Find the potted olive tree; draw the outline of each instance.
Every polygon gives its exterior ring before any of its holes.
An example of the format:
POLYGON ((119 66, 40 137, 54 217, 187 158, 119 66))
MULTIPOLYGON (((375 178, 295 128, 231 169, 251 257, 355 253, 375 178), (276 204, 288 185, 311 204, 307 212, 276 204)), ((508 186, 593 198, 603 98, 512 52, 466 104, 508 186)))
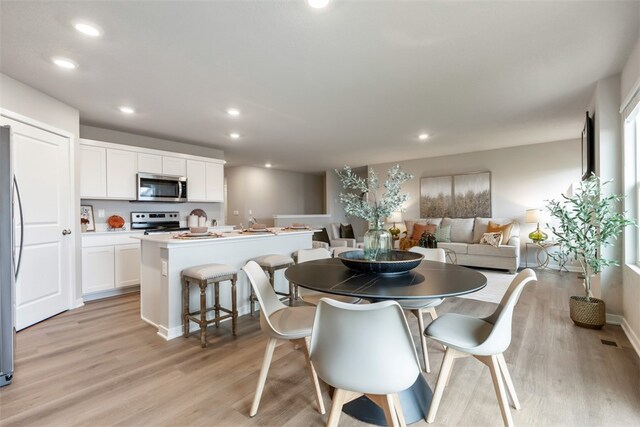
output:
POLYGON ((598 176, 593 174, 582 182, 579 189, 571 196, 562 195, 563 201, 552 200, 547 202, 547 208, 551 214, 559 223, 558 227, 547 225, 557 237, 557 241, 561 244, 559 252, 550 256, 558 261, 562 257, 578 260, 584 277, 585 296, 571 296, 570 301, 570 317, 577 326, 599 329, 605 324, 605 302, 592 296, 592 281, 595 276, 602 272, 605 267, 619 264, 618 260, 605 258, 601 252, 601 248, 612 246, 626 225, 635 225, 634 221, 627 219, 624 214, 616 211, 616 206, 624 197, 616 194, 604 196, 601 188, 612 181, 601 182, 598 176))

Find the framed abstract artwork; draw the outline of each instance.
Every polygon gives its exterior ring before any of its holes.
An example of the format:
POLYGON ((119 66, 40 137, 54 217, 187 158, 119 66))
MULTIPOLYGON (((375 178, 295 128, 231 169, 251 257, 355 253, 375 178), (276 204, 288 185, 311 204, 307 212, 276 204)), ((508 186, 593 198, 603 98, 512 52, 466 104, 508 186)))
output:
POLYGON ((420 218, 438 218, 447 217, 460 218, 491 217, 491 172, 486 172, 421 178, 420 201, 420 218))

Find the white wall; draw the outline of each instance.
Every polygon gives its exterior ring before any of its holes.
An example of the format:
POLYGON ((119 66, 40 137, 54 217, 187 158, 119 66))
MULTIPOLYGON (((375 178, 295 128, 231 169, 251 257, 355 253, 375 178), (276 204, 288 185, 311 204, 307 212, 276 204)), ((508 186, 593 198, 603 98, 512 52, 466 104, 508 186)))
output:
MULTIPOLYGON (((559 198, 561 194, 566 192, 570 185, 580 180, 581 162, 580 140, 568 140, 447 156, 418 159, 370 166, 375 169, 383 184, 388 169, 398 162, 404 171, 411 174, 415 177, 403 185, 403 191, 409 193, 411 199, 406 203, 403 219, 419 218, 420 177, 427 177, 485 171, 491 171, 492 217, 514 218, 521 225, 522 262, 524 262, 524 243, 528 240, 526 236, 535 229, 535 224, 524 224, 525 209, 534 208, 543 208, 547 199, 559 198)), ((533 254, 530 254, 530 262, 533 262, 533 254)))
MULTIPOLYGON (((630 340, 634 345, 636 350, 640 355, 640 269, 636 263, 638 259, 638 230, 629 228, 625 232, 625 249, 624 254, 625 264, 623 268, 622 313, 622 325, 630 340)), ((625 202, 625 210, 638 219, 637 183, 639 178, 636 174, 636 154, 638 149, 637 145, 631 147, 627 144, 624 150, 624 167, 625 171, 624 184, 624 191, 627 198, 625 202)), ((640 87, 640 37, 621 74, 621 90, 620 95, 623 108, 640 87)))
MULTIPOLYGON (((74 142, 71 148, 73 154, 78 152, 79 118, 78 110, 1 73, 0 74, 0 107, 68 132, 74 135, 74 142)), ((80 233, 76 233, 74 238, 76 255, 75 288, 75 294, 78 298, 82 295, 81 278, 81 246, 80 233)), ((75 224, 80 224, 80 211, 79 186, 77 179, 73 192, 73 196, 75 212, 75 224)), ((75 156, 75 170, 77 170, 78 156, 75 156)))
POLYGON ((318 210, 323 210, 324 179, 321 175, 317 175, 255 167, 247 166, 225 168, 225 173, 227 185, 227 223, 235 225, 247 225, 250 211, 257 221, 271 227, 274 223, 273 214, 323 214, 318 210), (238 215, 234 215, 234 211, 238 211, 238 215))
MULTIPOLYGON (((603 188, 604 194, 609 195, 615 193, 619 195, 622 191, 622 145, 621 124, 619 111, 620 99, 620 75, 611 77, 597 82, 594 98, 595 112, 594 118, 596 165, 596 173, 603 181, 614 180, 603 188)), ((620 267, 610 266, 594 279, 593 286, 594 296, 601 298, 606 302, 607 314, 622 315, 622 271, 620 267)), ((622 260, 622 241, 618 240, 613 246, 602 249, 602 255, 609 259, 622 260)), ((617 206, 618 211, 623 206, 617 206)))
POLYGON ((211 158, 224 159, 224 153, 222 150, 210 147, 206 147, 175 141, 154 138, 141 135, 90 126, 80 125, 80 137, 83 138, 134 146, 152 149, 162 150, 211 158))

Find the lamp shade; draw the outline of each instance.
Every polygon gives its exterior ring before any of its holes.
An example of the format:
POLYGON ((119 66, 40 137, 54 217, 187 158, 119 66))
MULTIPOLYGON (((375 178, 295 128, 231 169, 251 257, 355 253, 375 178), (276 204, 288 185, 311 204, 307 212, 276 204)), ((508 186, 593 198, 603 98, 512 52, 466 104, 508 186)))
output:
POLYGON ((402 213, 399 211, 395 211, 388 217, 387 218, 387 222, 390 223, 401 223, 402 221, 402 213))
POLYGON ((526 210, 525 222, 528 223, 539 223, 541 220, 541 213, 539 209, 530 209, 526 210))

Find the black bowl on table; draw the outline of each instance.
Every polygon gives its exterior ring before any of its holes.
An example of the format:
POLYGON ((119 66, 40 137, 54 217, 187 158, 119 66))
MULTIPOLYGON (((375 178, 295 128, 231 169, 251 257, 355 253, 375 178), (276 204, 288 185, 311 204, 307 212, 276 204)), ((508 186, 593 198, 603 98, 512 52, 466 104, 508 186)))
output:
POLYGON ((425 256, 412 252, 393 250, 378 256, 377 260, 368 260, 364 258, 364 251, 360 250, 354 250, 339 254, 338 257, 346 267, 352 270, 363 273, 388 274, 403 274, 418 266, 425 256))

